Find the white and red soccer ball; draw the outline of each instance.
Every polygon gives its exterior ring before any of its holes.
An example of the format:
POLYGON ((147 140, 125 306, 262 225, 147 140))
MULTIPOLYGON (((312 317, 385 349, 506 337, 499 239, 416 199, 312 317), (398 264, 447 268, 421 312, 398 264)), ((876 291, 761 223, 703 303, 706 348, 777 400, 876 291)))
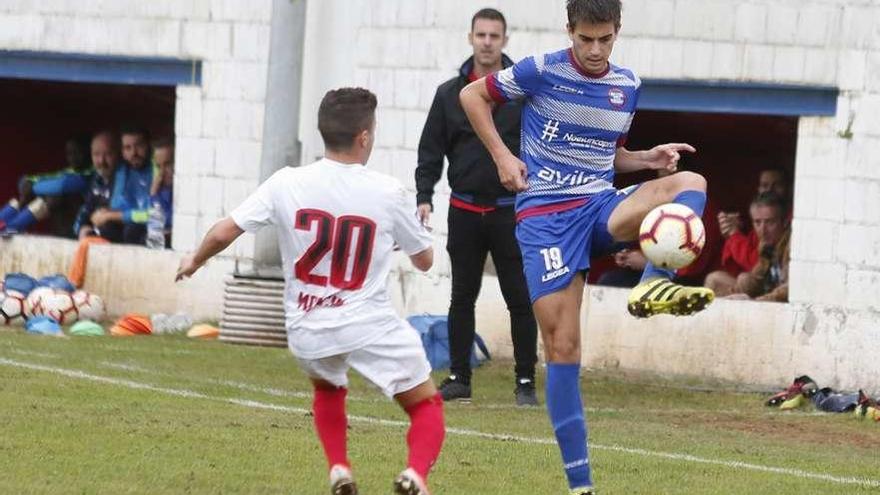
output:
POLYGON ((23 323, 25 319, 26 307, 26 297, 22 294, 13 290, 0 290, 0 325, 11 325, 23 323))
POLYGON ((71 296, 74 304, 77 309, 80 320, 90 320, 96 322, 101 321, 105 316, 105 306, 102 299, 98 296, 82 290, 75 290, 71 296))
POLYGON ((79 317, 78 310, 70 293, 62 290, 45 287, 38 287, 29 294, 26 300, 25 309, 27 317, 36 316, 48 316, 57 322, 62 325, 68 325, 76 322, 79 317))
POLYGON ((659 206, 650 211, 641 224, 639 234, 639 242, 643 253, 655 266, 671 269, 678 269, 688 266, 698 258, 705 244, 705 229, 700 217, 691 209, 685 205, 674 203, 667 203, 659 206))

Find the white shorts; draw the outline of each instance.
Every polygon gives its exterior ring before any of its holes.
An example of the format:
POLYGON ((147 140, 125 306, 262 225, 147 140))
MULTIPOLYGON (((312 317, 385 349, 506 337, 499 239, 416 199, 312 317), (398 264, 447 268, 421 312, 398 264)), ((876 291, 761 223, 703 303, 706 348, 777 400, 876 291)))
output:
POLYGON ((399 319, 399 325, 363 347, 350 352, 316 359, 296 358, 302 368, 310 377, 324 380, 338 387, 346 387, 348 383, 347 373, 349 368, 353 368, 382 391, 389 398, 412 389, 428 380, 430 376, 431 369, 418 334, 406 321, 399 319))

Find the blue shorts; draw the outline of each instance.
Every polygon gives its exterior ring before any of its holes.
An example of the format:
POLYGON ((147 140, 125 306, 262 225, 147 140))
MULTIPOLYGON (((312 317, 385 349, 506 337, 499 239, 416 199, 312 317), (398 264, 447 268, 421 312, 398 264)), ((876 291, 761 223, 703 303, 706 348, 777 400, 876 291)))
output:
POLYGON ((608 230, 608 221, 613 211, 638 185, 619 190, 612 189, 587 197, 583 204, 566 210, 524 217, 517 224, 516 233, 523 259, 523 268, 532 303, 542 296, 567 288, 577 273, 588 271, 591 257, 603 256, 619 250, 628 243, 615 242, 608 230))

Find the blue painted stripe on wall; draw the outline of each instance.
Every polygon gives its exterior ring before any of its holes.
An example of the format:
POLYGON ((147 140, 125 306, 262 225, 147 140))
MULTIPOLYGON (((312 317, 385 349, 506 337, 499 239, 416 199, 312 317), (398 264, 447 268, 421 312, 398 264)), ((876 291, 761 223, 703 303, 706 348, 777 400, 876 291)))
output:
POLYGON ((169 86, 201 84, 201 61, 154 57, 140 57, 49 52, 23 51, 8 51, 0 50, 0 78, 28 79, 71 82, 169 86))
POLYGON ((720 81, 643 79, 642 91, 637 109, 696 112, 748 114, 790 116, 832 116, 836 114, 837 100, 839 92, 835 87, 720 81))

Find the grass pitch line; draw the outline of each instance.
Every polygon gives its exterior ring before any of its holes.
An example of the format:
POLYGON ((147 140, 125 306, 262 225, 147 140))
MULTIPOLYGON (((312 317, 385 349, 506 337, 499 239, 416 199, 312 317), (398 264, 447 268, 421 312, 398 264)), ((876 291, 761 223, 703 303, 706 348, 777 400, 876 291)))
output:
MULTIPOLYGON (((637 456, 661 458, 670 460, 726 467, 734 469, 755 471, 840 484, 880 488, 880 480, 856 477, 844 477, 789 468, 784 468, 743 462, 704 458, 686 454, 647 450, 616 445, 604 445, 590 444, 593 449, 613 451, 637 456)), ((311 413, 308 409, 243 399, 216 397, 185 389, 174 389, 123 379, 100 376, 73 369, 68 369, 18 361, 0 357, 0 365, 47 372, 64 376, 135 389, 152 391, 180 397, 203 399, 234 404, 246 407, 286 412, 306 415, 311 413)), ((467 429, 447 428, 449 434, 481 438, 498 441, 513 441, 531 444, 555 445, 555 440, 548 438, 528 437, 496 434, 467 429)), ((409 427, 408 422, 360 416, 349 416, 350 421, 404 428, 409 427)))
MULTIPOLYGON (((277 397, 284 397, 302 399, 312 399, 312 391, 293 390, 262 386, 250 383, 227 380, 190 378, 190 380, 202 384, 208 384, 226 386, 256 393, 262 393, 277 397)), ((546 407, 542 405, 537 407, 527 408, 513 404, 487 403, 473 403, 461 404, 453 402, 445 404, 448 409, 461 410, 514 410, 523 412, 532 411, 546 411, 546 407)), ((647 409, 641 408, 641 412, 651 414, 744 414, 742 410, 726 410, 685 408, 681 409, 647 409)), ((100 361, 99 366, 133 372, 173 377, 180 376, 173 373, 145 368, 138 364, 124 363, 109 361, 100 361)), ((609 408, 585 407, 584 411, 591 414, 630 414, 633 410, 624 408, 609 408)), ((388 403, 388 399, 367 397, 349 393, 347 400, 355 402, 374 403, 388 403)), ((786 411, 784 416, 827 416, 828 413, 815 411, 786 411)), ((777 411, 768 411, 764 415, 778 417, 783 416, 777 411)))

